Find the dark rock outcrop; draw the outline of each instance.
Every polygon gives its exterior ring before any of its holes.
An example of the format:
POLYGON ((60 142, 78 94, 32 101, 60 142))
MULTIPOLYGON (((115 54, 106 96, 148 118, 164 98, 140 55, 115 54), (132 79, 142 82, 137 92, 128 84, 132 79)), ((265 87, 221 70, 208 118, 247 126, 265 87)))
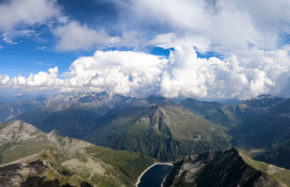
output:
POLYGON ((237 187, 235 186, 246 187, 250 186, 257 187, 273 187, 284 186, 279 182, 274 180, 268 176, 264 173, 255 169, 244 161, 243 157, 242 157, 237 149, 234 148, 226 151, 221 151, 209 152, 202 154, 189 156, 175 164, 172 170, 166 178, 164 183, 164 187, 183 186, 211 187, 218 187, 222 186, 227 187, 237 187))

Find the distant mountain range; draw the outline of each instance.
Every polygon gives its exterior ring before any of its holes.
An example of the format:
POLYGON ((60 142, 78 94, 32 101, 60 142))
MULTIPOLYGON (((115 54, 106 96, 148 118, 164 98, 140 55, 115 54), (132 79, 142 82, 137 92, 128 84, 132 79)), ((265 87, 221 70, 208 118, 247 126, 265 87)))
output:
POLYGON ((103 92, 98 94, 86 94, 73 96, 69 95, 63 95, 47 100, 44 105, 35 109, 24 112, 15 118, 35 125, 40 129, 46 132, 56 129, 58 133, 62 135, 86 140, 92 143, 117 149, 134 151, 143 154, 152 156, 163 161, 175 160, 183 157, 189 154, 199 153, 213 149, 217 150, 231 147, 231 138, 227 133, 228 129, 186 109, 180 104, 162 97, 156 97, 152 96, 144 99, 129 98, 118 95, 111 95, 103 92))
POLYGON ((235 105, 228 105, 217 102, 202 101, 190 98, 182 100, 174 100, 157 96, 151 96, 147 98, 135 98, 101 92, 102 93, 65 94, 50 96, 21 96, 14 99, 12 97, 8 100, 1 98, 0 107, 0 136, 0 186, 79 186, 134 186, 140 174, 149 166, 157 161, 171 161, 176 162, 172 170, 164 182, 164 186, 289 186, 290 171, 273 165, 290 169, 289 157, 290 153, 290 99, 279 98, 268 95, 262 95, 253 99, 242 101, 235 105), (249 155, 253 158, 264 162, 256 161, 245 155, 249 155))
POLYGON ((287 148, 282 149, 290 139, 290 99, 279 98, 268 95, 262 95, 256 98, 242 101, 235 105, 228 105, 217 102, 202 101, 190 98, 178 101, 156 96, 152 96, 142 99, 115 95, 105 92, 100 93, 66 94, 51 96, 17 98, 17 100, 10 99, 9 101, 0 103, 0 119, 4 122, 17 119, 33 124, 38 128, 46 132, 50 132, 55 129, 60 135, 86 140, 94 144, 124 150, 128 150, 151 156, 163 161, 174 161, 182 158, 189 154, 197 154, 208 151, 226 149, 234 146, 252 154, 255 158, 289 168, 289 164, 285 163, 284 155, 290 154, 287 148), (270 152, 280 153, 274 156, 270 152))

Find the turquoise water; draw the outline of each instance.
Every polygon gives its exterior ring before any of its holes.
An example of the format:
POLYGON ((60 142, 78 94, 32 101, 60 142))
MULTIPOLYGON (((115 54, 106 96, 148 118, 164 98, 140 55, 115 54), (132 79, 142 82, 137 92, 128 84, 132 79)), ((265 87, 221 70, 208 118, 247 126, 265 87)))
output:
POLYGON ((138 186, 139 187, 160 187, 162 183, 164 178, 169 172, 172 168, 172 166, 163 164, 157 164, 148 170, 142 177, 138 186))

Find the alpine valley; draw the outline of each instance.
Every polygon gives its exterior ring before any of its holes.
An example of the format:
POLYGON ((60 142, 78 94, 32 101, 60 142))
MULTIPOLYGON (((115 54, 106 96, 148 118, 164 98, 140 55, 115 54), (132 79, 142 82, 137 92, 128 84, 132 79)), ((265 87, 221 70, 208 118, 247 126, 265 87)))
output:
POLYGON ((290 164, 289 160, 290 150, 290 99, 280 98, 269 95, 262 95, 252 99, 232 102, 224 101, 204 101, 190 98, 177 100, 156 96, 141 98, 126 97, 105 92, 93 93, 59 94, 47 96, 26 96, 0 97, 0 121, 2 121, 0 128, 0 186, 121 186, 134 186, 142 172, 155 162, 171 162, 175 164, 163 183, 163 186, 290 186, 290 164))

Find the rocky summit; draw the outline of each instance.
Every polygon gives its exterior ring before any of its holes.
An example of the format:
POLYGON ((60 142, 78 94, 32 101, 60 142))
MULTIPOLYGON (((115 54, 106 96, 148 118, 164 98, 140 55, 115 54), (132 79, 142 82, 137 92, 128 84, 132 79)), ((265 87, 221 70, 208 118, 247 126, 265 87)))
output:
POLYGON ((213 151, 197 155, 191 155, 176 163, 175 164, 172 170, 166 178, 163 185, 165 187, 185 187, 189 186, 204 187, 219 187, 223 186, 232 187, 246 187, 250 186, 255 187, 278 187, 289 186, 290 182, 290 171, 271 165, 265 163, 252 160, 241 152, 234 148, 226 151, 213 151))
POLYGON ((44 133, 32 125, 26 123, 21 121, 13 121, 7 124, 2 124, 0 131, 0 187, 7 187, 70 187, 74 186, 78 187, 103 186, 101 187, 114 186, 118 187, 123 186, 134 186, 140 174, 155 161, 153 158, 144 156, 133 152, 123 151, 119 151, 99 146, 94 145, 84 141, 66 137, 59 136, 55 131, 48 133, 44 133))

